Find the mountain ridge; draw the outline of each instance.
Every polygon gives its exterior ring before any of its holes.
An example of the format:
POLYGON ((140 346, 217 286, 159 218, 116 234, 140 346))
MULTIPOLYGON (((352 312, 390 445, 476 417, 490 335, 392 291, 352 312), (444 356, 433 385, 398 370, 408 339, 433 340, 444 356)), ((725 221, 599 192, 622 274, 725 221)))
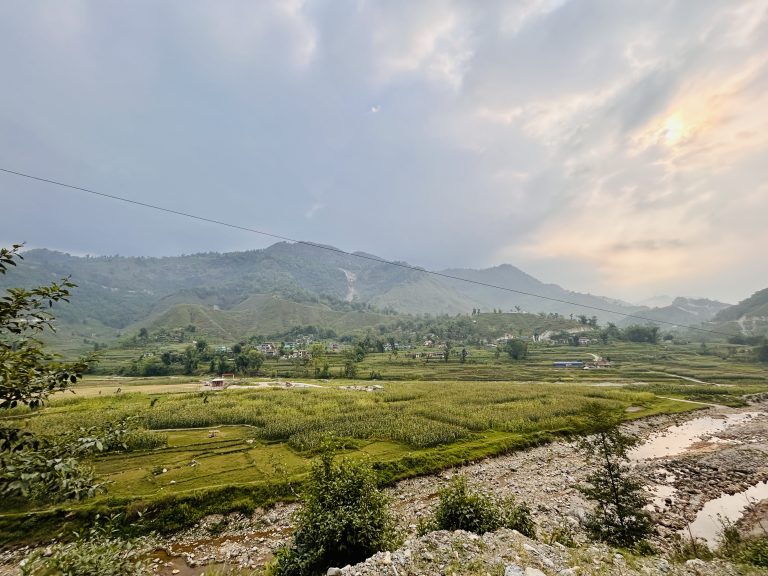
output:
MULTIPOLYGON (((275 304, 258 296, 267 295, 302 306, 303 312, 287 314, 282 318, 311 318, 332 321, 327 312, 396 312, 408 314, 467 314, 474 310, 494 310, 556 313, 566 316, 584 315, 597 316, 600 321, 620 322, 622 317, 593 309, 598 308, 618 313, 648 316, 649 320, 670 321, 682 324, 700 323, 725 310, 725 304, 703 299, 677 299, 668 307, 649 309, 606 297, 570 291, 556 284, 542 282, 510 263, 483 269, 449 268, 432 275, 409 266, 394 266, 371 254, 360 258, 342 251, 298 243, 279 242, 263 249, 223 253, 211 252, 169 257, 75 256, 47 249, 24 251, 24 263, 8 278, 0 278, 0 287, 37 285, 68 276, 78 285, 71 304, 56 313, 62 323, 96 322, 116 330, 149 324, 165 312, 184 305, 214 312, 226 323, 238 326, 236 333, 241 335, 245 326, 232 315, 248 313, 253 321, 246 329, 258 330, 259 307, 275 304)), ((286 321, 265 314, 269 327, 284 327, 286 321)), ((178 318, 192 313, 188 307, 185 314, 177 313, 178 318)))

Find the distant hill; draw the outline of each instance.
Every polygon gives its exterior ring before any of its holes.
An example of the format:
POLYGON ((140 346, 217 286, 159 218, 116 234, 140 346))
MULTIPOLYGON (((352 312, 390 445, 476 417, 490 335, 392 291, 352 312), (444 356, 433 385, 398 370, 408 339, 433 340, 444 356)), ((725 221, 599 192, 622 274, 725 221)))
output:
POLYGON ((110 331, 127 333, 139 327, 179 327, 191 324, 223 338, 276 332, 295 325, 320 324, 345 330, 376 325, 388 317, 384 312, 419 314, 468 314, 474 309, 557 313, 566 316, 582 314, 616 322, 617 317, 556 300, 568 301, 626 313, 636 312, 641 308, 603 297, 573 292, 538 280, 509 264, 483 270, 449 269, 444 274, 484 284, 503 286, 512 292, 431 275, 416 270, 390 265, 369 254, 364 258, 302 244, 280 242, 262 250, 227 253, 208 253, 162 258, 124 257, 79 257, 43 249, 26 251, 22 264, 0 280, 0 287, 37 285, 68 276, 78 285, 70 304, 59 307, 56 314, 62 327, 79 326, 70 333, 100 335, 110 331), (551 300, 537 298, 531 294, 546 296, 551 300))
POLYGON ((638 305, 649 308, 662 308, 671 305, 675 299, 674 297, 667 295, 657 295, 635 303, 638 305))
MULTIPOLYGON (((721 311, 726 309, 731 305, 717 301, 703 298, 694 298, 676 297, 670 305, 641 310, 636 314, 652 321, 656 320, 664 323, 664 328, 670 328, 669 323, 681 326, 698 326, 703 322, 707 322, 711 320, 721 311)), ((634 318, 627 318, 618 323, 621 326, 626 326, 631 324, 644 323, 634 318)))
POLYGON ((713 321, 719 329, 739 334, 755 336, 768 335, 768 288, 757 292, 735 305, 723 309, 714 316, 713 321))
POLYGON ((476 283, 469 283, 458 280, 442 279, 440 280, 466 300, 482 303, 484 308, 499 308, 506 311, 519 309, 529 312, 555 312, 566 315, 575 314, 595 315, 602 320, 616 321, 616 315, 600 312, 561 302, 565 301, 622 313, 633 313, 641 308, 614 299, 570 291, 555 284, 543 283, 512 265, 507 264, 482 270, 464 269, 450 269, 443 272, 448 275, 476 283), (482 284, 505 287, 513 291, 503 291, 482 284))
POLYGON ((768 287, 755 293, 749 297, 735 305, 726 308, 718 313, 713 320, 717 321, 733 321, 743 317, 768 317, 768 287))

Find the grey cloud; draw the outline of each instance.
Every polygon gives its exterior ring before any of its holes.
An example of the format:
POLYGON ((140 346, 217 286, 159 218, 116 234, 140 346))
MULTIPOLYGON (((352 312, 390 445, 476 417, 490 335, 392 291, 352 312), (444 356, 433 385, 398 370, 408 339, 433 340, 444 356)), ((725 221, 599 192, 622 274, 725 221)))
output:
MULTIPOLYGON (((431 267, 492 265, 514 257, 519 246, 542 241, 551 226, 579 236, 575 216, 622 199, 620 217, 699 209, 698 220, 707 220, 712 203, 688 176, 670 173, 668 153, 656 144, 636 151, 635 134, 697 81, 735 69, 768 49, 768 27, 749 28, 748 16, 735 15, 732 2, 710 0, 693 3, 598 0, 521 3, 517 13, 505 2, 183 2, 92 3, 70 2, 4 4, 0 11, 0 60, 9 89, 0 92, 0 155, 9 167, 292 237, 323 242, 431 267), (741 30, 753 31, 740 45, 741 30)), ((0 176, 0 196, 12 199, 3 224, 3 236, 80 253, 162 254, 261 247, 270 239, 228 231, 0 176)), ((707 194, 723 194, 731 181, 746 189, 758 170, 752 166, 744 176, 698 175, 720 187, 707 194)), ((763 67, 739 91, 745 101, 761 98, 768 75, 763 67)), ((674 159, 677 163, 702 162, 722 152, 706 142, 674 159)), ((656 250, 683 248, 664 242, 643 247, 629 239, 625 250, 656 250)), ((528 258, 529 272, 553 272, 559 265, 528 258)), ((578 267, 561 266, 566 278, 548 278, 566 285, 578 267)))

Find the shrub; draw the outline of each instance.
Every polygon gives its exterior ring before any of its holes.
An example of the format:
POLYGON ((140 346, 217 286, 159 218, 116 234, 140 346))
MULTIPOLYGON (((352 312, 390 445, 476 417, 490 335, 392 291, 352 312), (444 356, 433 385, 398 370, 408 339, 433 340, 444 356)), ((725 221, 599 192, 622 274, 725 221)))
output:
POLYGON ((375 474, 368 463, 343 459, 336 463, 331 452, 326 450, 313 468, 303 496, 303 506, 297 515, 297 528, 292 543, 278 550, 274 563, 270 566, 269 573, 281 576, 304 576, 310 574, 321 574, 329 567, 358 563, 378 551, 394 547, 396 540, 393 520, 387 509, 387 499, 377 487, 375 474))
POLYGON ((147 563, 139 558, 139 553, 132 541, 119 538, 116 529, 117 518, 115 517, 102 524, 95 525, 85 533, 79 534, 75 541, 67 544, 59 543, 50 547, 44 552, 38 551, 24 561, 21 571, 22 576, 92 576, 97 574, 101 576, 139 576, 147 573, 147 563))
POLYGON ((439 492, 440 501, 431 521, 421 525, 420 532, 431 530, 464 530, 480 534, 504 528, 514 529, 529 537, 535 537, 535 528, 529 508, 524 504, 517 505, 513 498, 495 499, 483 493, 471 490, 463 476, 456 476, 448 487, 439 492))
POLYGON ((711 560, 714 555, 704 540, 681 536, 677 534, 673 536, 670 558, 677 562, 682 562, 691 559, 711 560))
POLYGON ((742 544, 737 558, 743 562, 768 569, 768 536, 745 539, 742 544))
POLYGON ((743 536, 738 529, 737 525, 729 520, 718 516, 718 520, 721 525, 721 529, 719 533, 719 547, 718 552, 721 556, 756 566, 768 568, 768 534, 761 536, 743 536))

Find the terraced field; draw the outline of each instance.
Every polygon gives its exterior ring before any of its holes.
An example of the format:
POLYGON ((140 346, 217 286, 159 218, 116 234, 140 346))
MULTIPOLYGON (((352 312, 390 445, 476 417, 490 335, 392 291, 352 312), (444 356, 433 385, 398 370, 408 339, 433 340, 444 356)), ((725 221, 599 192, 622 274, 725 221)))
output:
POLYGON ((108 492, 85 502, 42 509, 32 506, 4 510, 0 517, 0 538, 5 541, 33 538, 70 526, 98 512, 121 511, 140 529, 170 530, 190 524, 207 512, 254 508, 276 500, 292 499, 319 448, 329 438, 353 457, 370 458, 385 483, 485 457, 512 451, 585 430, 581 415, 588 402, 601 402, 633 419, 657 413, 692 410, 700 406, 675 398, 722 404, 738 404, 742 394, 768 391, 767 370, 757 365, 696 354, 691 348, 665 349, 658 346, 624 345, 589 352, 613 358, 614 364, 610 369, 566 370, 551 367, 555 359, 591 359, 582 349, 535 347, 528 360, 519 363, 495 359, 490 353, 479 351, 470 363, 402 359, 384 354, 370 354, 362 364, 396 378, 410 375, 419 379, 370 381, 314 381, 315 387, 266 386, 257 379, 250 379, 254 387, 212 392, 194 378, 88 378, 71 394, 57 395, 44 410, 13 409, 5 416, 40 434, 55 436, 82 427, 100 426, 132 417, 147 433, 160 436, 168 442, 157 449, 99 455, 92 462, 99 477, 109 482, 108 492), (382 389, 363 391, 373 383, 382 389), (345 389, 352 384, 364 390, 345 389))

